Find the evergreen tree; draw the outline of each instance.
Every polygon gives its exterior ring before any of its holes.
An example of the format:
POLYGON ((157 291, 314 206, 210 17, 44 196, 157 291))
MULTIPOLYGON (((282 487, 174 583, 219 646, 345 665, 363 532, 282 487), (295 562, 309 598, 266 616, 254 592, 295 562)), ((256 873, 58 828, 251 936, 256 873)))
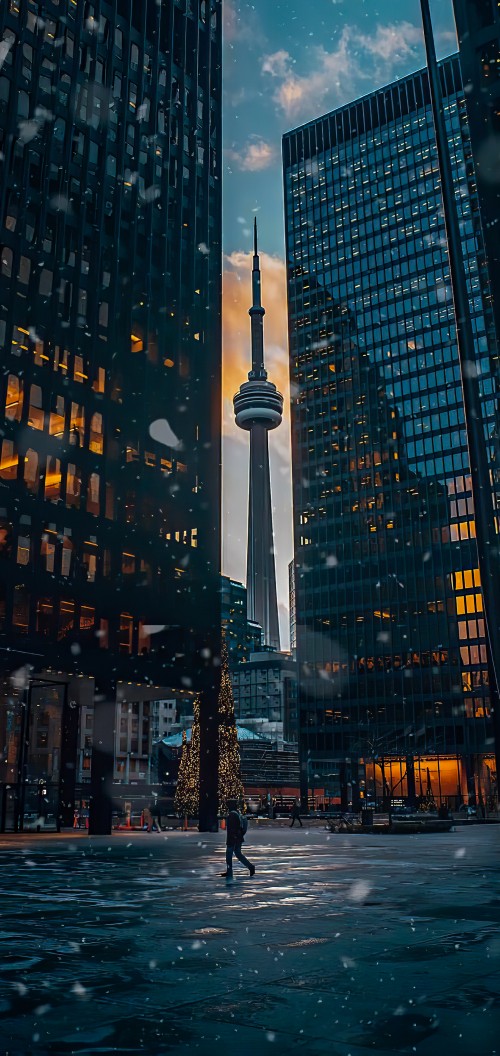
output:
POLYGON ((200 707, 197 699, 194 704, 194 719, 189 744, 184 730, 182 736, 182 752, 174 802, 174 810, 181 815, 197 816, 199 809, 200 752, 200 707))
POLYGON ((227 646, 223 635, 221 655, 221 680, 218 711, 219 719, 219 777, 218 781, 219 799, 219 811, 221 815, 226 815, 228 800, 233 799, 243 802, 244 790, 241 779, 240 755, 239 750, 235 717, 233 692, 229 672, 227 646))

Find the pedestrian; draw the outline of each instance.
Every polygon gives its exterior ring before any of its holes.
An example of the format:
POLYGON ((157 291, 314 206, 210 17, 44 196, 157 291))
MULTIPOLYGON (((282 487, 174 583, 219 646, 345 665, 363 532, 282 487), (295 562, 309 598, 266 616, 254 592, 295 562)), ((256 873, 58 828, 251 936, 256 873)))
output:
POLYGON ((255 873, 255 866, 242 854, 242 846, 246 829, 246 819, 243 819, 238 810, 238 801, 233 799, 228 801, 228 811, 226 821, 226 872, 220 875, 228 880, 233 878, 232 861, 234 855, 242 864, 248 868, 251 878, 255 873))
POLYGON ((291 813, 292 821, 290 827, 294 827, 295 820, 298 820, 300 827, 303 827, 300 815, 300 806, 298 801, 294 800, 291 813))
POLYGON ((151 811, 149 807, 145 807, 143 811, 143 828, 146 828, 148 832, 152 832, 153 819, 151 811))

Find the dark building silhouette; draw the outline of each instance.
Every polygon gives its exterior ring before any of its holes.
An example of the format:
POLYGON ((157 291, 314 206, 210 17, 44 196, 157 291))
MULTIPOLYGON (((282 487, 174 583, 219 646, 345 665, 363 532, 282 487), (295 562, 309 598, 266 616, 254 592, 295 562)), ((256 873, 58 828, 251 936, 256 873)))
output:
MULTIPOLYGON (((345 805, 375 797, 380 800, 448 797, 452 806, 463 797, 494 793, 496 777, 490 738, 488 672, 473 513, 448 264, 440 206, 440 185, 427 79, 425 70, 284 136, 284 156, 291 377, 293 386, 292 427, 295 539, 295 584, 302 794, 322 783, 345 805)), ((485 440, 493 466, 495 405, 495 344, 488 279, 480 265, 483 249, 467 119, 457 57, 440 64, 447 124, 469 271, 469 288, 484 400, 485 440)))
POLYGON ((259 650, 262 642, 262 629, 258 624, 249 620, 247 616, 247 588, 241 583, 226 576, 221 576, 221 620, 225 633, 228 650, 228 661, 231 672, 242 662, 248 660, 251 653, 259 650))
MULTIPOLYGON (((1 8, 0 139, 4 172, 1 189, 0 338, 2 346, 0 500, 1 617, 0 652, 4 673, 23 667, 95 676, 99 700, 105 697, 110 707, 95 707, 95 742, 102 741, 104 755, 93 754, 96 780, 109 778, 113 735, 109 719, 117 679, 205 691, 205 747, 216 753, 213 715, 218 691, 213 656, 219 652, 220 619, 219 500, 221 334, 221 0, 67 3, 42 5, 6 3, 1 8)), ((202 799, 213 825, 217 767, 203 779, 202 799)), ((7 676, 4 703, 12 696, 12 682, 7 676)))

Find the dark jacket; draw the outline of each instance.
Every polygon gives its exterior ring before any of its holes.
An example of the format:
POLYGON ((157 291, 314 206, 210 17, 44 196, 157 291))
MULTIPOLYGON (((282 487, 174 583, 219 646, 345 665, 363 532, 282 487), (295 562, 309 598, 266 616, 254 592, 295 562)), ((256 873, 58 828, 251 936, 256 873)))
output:
POLYGON ((292 818, 299 819, 300 817, 300 806, 296 803, 295 802, 292 806, 291 814, 292 818))
POLYGON ((227 846, 233 846, 238 845, 245 841, 241 830, 239 813, 233 810, 228 813, 226 821, 226 827, 227 835, 226 842, 227 846))

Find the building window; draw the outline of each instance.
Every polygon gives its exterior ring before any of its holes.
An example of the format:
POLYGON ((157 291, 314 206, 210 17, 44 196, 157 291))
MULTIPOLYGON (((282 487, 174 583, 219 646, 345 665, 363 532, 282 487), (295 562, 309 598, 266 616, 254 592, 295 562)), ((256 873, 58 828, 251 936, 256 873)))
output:
POLYGON ((90 473, 88 484, 87 505, 87 511, 93 515, 98 517, 100 510, 99 496, 100 482, 100 476, 96 473, 90 473))
POLYGON ((147 625, 146 625, 141 622, 139 624, 138 647, 139 655, 147 655, 150 650, 151 640, 151 636, 145 629, 147 625))
POLYGON ((19 378, 14 375, 8 375, 8 381, 5 408, 5 417, 10 420, 20 421, 21 417, 23 402, 23 383, 19 378))
POLYGON ((18 456, 15 450, 13 442, 8 440, 3 440, 0 459, 0 478, 6 480, 15 480, 17 476, 18 456))
POLYGON ((25 535, 18 535, 17 556, 17 563, 24 566, 29 564, 31 555, 31 542, 29 536, 25 535))
POLYGON ((80 612, 80 630, 83 632, 90 632, 94 630, 95 616, 95 609, 91 607, 82 605, 80 612))
POLYGON ((38 494, 39 482, 39 455, 35 450, 30 448, 26 453, 24 460, 24 479, 27 489, 34 494, 38 494))
POLYGON ((55 502, 59 500, 60 496, 61 478, 61 464, 60 460, 52 456, 47 456, 46 466, 45 487, 45 499, 55 502))
POLYGON ((122 552, 122 574, 126 576, 131 575, 135 573, 136 565, 136 560, 135 555, 127 552, 122 552))
POLYGON ((12 277, 13 250, 8 247, 4 246, 1 253, 1 273, 6 277, 12 277))
POLYGON ((65 529, 65 534, 63 540, 63 544, 61 558, 61 574, 66 577, 70 576, 72 554, 74 548, 68 533, 68 529, 65 529))
POLYGON ((81 484, 81 470, 73 464, 68 464, 67 475, 66 502, 67 506, 71 506, 79 508, 80 504, 81 484))
POLYGON ((65 420, 65 404, 64 399, 61 395, 56 395, 55 400, 55 410, 50 412, 49 433, 60 438, 64 436, 65 420))
POLYGON ((37 601, 36 616, 36 632, 47 637, 52 636, 53 612, 53 605, 50 599, 41 598, 37 601))
POLYGON ((122 613, 120 616, 119 635, 119 652, 123 654, 131 654, 132 650, 133 634, 133 619, 131 615, 122 613))
POLYGON ((82 406, 72 401, 71 407, 70 426, 70 444, 78 447, 83 446, 85 425, 84 411, 82 406))
POLYGON ((45 566, 45 570, 50 573, 54 573, 55 557, 55 553, 56 549, 54 540, 55 536, 46 532, 42 534, 41 543, 41 558, 45 566))
POLYGON ((90 426, 90 439, 89 446, 91 451, 101 454, 103 453, 103 423, 102 414, 97 412, 92 415, 90 426))
POLYGON ((58 624, 58 640, 62 640, 72 633, 74 628, 75 614, 75 606, 73 601, 60 600, 58 624))
POLYGON ((36 385, 31 385, 28 424, 38 430, 43 430, 44 426, 44 416, 42 400, 42 391, 40 386, 36 385))
POLYGON ((101 617, 99 626, 99 630, 97 634, 99 641, 99 647, 104 649, 108 649, 109 645, 109 621, 101 617))
POLYGON ((14 588, 13 601, 13 617, 12 621, 14 630, 19 634, 27 634, 29 626, 29 615, 30 599, 29 595, 23 586, 17 586, 14 588))

